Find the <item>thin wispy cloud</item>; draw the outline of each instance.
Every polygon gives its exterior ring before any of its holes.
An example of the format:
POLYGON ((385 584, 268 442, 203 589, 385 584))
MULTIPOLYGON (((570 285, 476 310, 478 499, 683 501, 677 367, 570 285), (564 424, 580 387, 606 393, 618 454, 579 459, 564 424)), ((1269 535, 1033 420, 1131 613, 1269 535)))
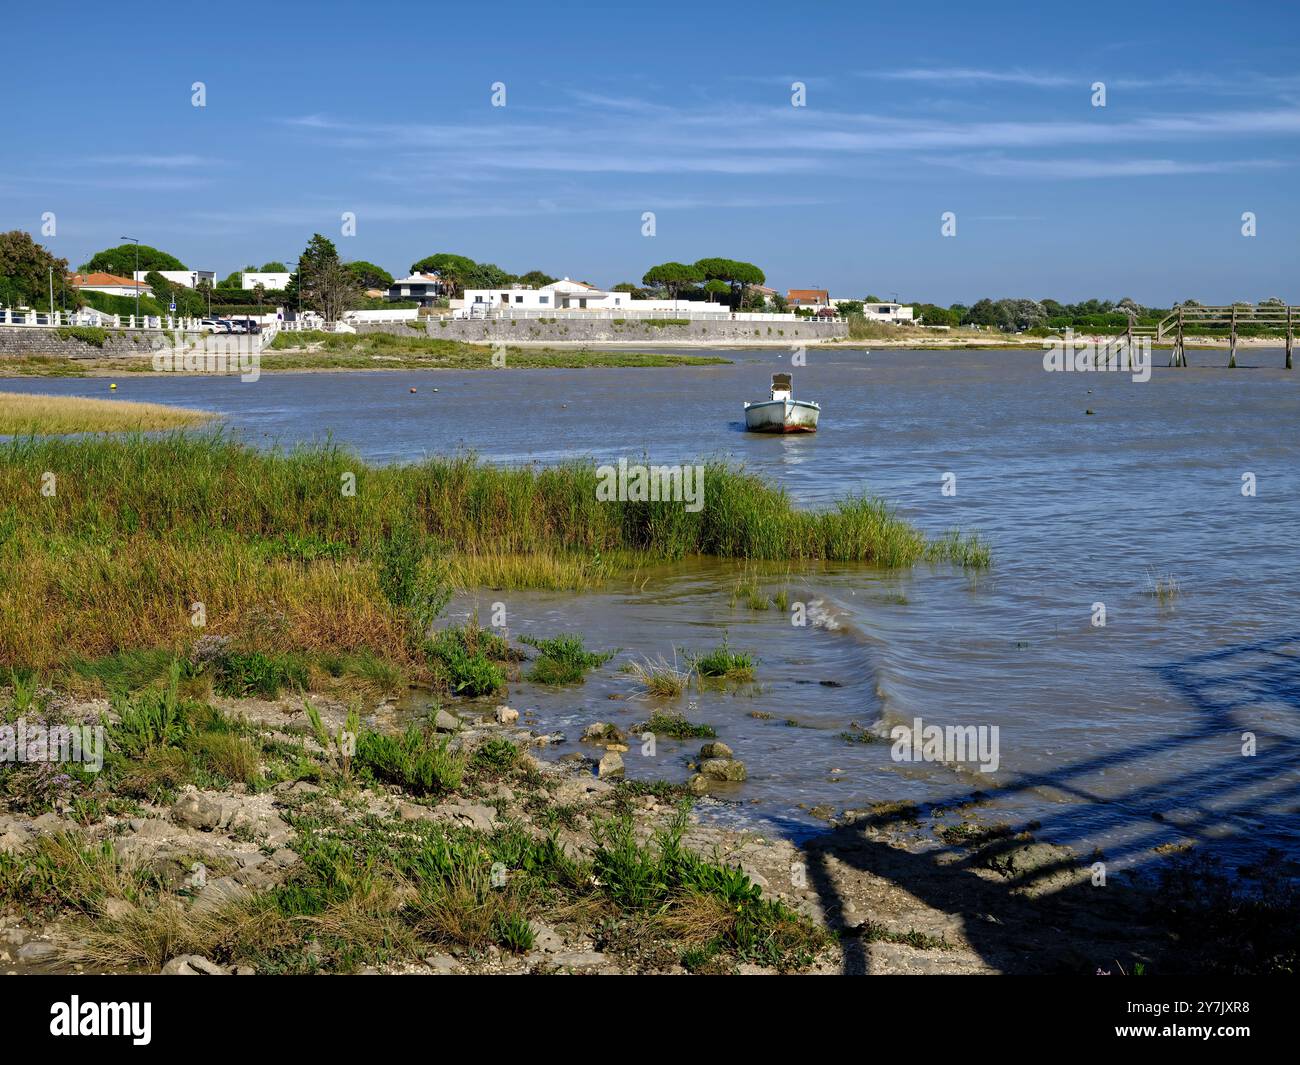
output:
POLYGON ((673 112, 673 120, 660 123, 602 123, 595 132, 590 123, 546 123, 504 122, 496 126, 477 123, 400 124, 333 121, 311 126, 344 135, 354 147, 423 148, 449 156, 472 148, 479 165, 524 169, 532 162, 542 169, 554 169, 555 160, 566 156, 577 166, 598 166, 602 154, 619 160, 615 169, 647 168, 648 173, 665 169, 653 153, 672 153, 674 166, 689 166, 689 154, 700 155, 698 170, 710 168, 709 157, 725 172, 733 172, 739 164, 723 158, 725 153, 799 151, 862 153, 918 151, 945 147, 1022 148, 1116 144, 1154 140, 1204 142, 1225 138, 1300 135, 1300 107, 1165 113, 1118 120, 1090 112, 1082 119, 973 121, 922 119, 853 112, 788 108, 748 107, 722 112, 673 112), (572 147, 596 140, 588 151, 572 147))
POLYGON ((88 162, 98 166, 121 166, 145 169, 182 169, 208 167, 222 165, 223 161, 209 157, 193 154, 153 154, 121 154, 117 155, 103 155, 92 157, 88 162))
POLYGON ((1012 70, 964 67, 918 67, 892 70, 861 71, 858 76, 890 81, 962 86, 975 84, 994 85, 1015 85, 1046 89, 1089 89, 1094 82, 1101 81, 1114 90, 1160 90, 1197 91, 1223 95, 1280 94, 1300 91, 1300 75, 1271 75, 1241 70, 1228 77, 1206 72, 1174 72, 1157 76, 1141 75, 1109 75, 1104 69, 1087 72, 1081 69, 1070 75, 1056 71, 1012 70))
POLYGON ((196 210, 190 216, 190 223, 206 224, 212 232, 240 231, 253 232, 272 227, 320 228, 336 225, 344 203, 356 216, 359 228, 378 223, 439 221, 481 218, 535 217, 542 214, 567 215, 621 212, 720 210, 790 208, 805 208, 825 205, 825 198, 792 194, 786 195, 699 196, 648 192, 613 196, 584 193, 553 197, 523 196, 513 201, 461 198, 447 199, 431 202, 376 202, 350 203, 347 196, 237 210, 216 211, 196 210))
POLYGON ((990 83, 1025 85, 1039 87, 1054 88, 1080 84, 1080 79, 1071 78, 1058 74, 1047 74, 1021 70, 1009 71, 954 67, 936 67, 861 72, 861 76, 887 80, 924 82, 948 84, 990 83))
POLYGON ((1276 160, 1262 159, 1209 161, 1162 159, 1133 159, 1125 158, 1105 159, 1089 157, 1026 159, 1000 157, 939 156, 928 159, 932 163, 986 176, 1091 180, 1223 173, 1277 168, 1286 164, 1276 160))

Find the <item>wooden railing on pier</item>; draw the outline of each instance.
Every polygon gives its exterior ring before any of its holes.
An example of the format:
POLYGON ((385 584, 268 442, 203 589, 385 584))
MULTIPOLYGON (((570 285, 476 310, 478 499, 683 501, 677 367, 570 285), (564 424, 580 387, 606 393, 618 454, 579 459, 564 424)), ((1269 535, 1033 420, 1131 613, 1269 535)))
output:
POLYGON ((1201 326, 1228 330, 1229 354, 1228 368, 1235 368, 1239 330, 1248 327, 1262 326, 1285 333, 1285 367, 1289 370, 1293 368, 1295 326, 1300 322, 1300 308, 1276 303, 1255 305, 1211 306, 1189 305, 1178 307, 1155 326, 1130 326, 1128 333, 1129 339, 1148 337, 1155 343, 1172 336, 1174 342, 1169 365, 1187 367, 1186 336, 1189 327, 1201 326))

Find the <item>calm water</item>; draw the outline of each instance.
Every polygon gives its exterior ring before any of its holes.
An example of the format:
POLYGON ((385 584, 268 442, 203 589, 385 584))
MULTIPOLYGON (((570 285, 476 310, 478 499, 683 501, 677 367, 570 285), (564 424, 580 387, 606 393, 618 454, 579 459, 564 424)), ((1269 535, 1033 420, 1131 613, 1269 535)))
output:
MULTIPOLYGON (((882 495, 929 533, 956 526, 981 532, 994 547, 995 568, 976 577, 941 566, 890 574, 856 567, 766 572, 763 587, 811 605, 812 625, 793 628, 787 615, 731 603, 735 567, 692 565, 656 573, 643 589, 615 589, 585 596, 486 593, 476 602, 485 621, 492 601, 505 601, 511 633, 582 632, 590 646, 624 650, 582 688, 561 693, 518 687, 509 702, 537 710, 539 724, 566 732, 571 751, 585 721, 601 719, 631 727, 651 710, 617 666, 629 659, 711 647, 723 637, 758 656, 758 683, 733 692, 693 692, 678 708, 714 725, 751 771, 717 815, 770 820, 795 833, 815 823, 807 808, 901 799, 938 803, 981 789, 993 798, 986 819, 1042 823, 1038 834, 1085 850, 1099 844, 1113 863, 1145 862, 1157 844, 1212 840, 1239 859, 1259 859, 1272 846, 1300 859, 1300 548, 1297 544, 1300 374, 1284 372, 1280 350, 1247 351, 1233 372, 1222 353, 1193 353, 1191 370, 1157 369, 1145 385, 1120 374, 1047 374, 1038 352, 813 352, 795 374, 796 395, 823 403, 823 430, 815 436, 771 438, 741 432, 741 401, 765 397, 769 373, 789 366, 786 352, 727 352, 734 365, 680 369, 268 375, 255 384, 196 378, 122 378, 117 397, 207 406, 255 444, 332 438, 384 463, 470 448, 488 460, 550 462, 574 456, 675 463, 720 455, 742 462, 813 507, 860 488, 882 495), (927 723, 999 726, 1000 766, 992 775, 943 764, 894 762, 888 742, 849 745, 839 735, 854 721, 878 731, 919 716, 927 723), (1173 577, 1180 593, 1171 598, 1151 594, 1152 582, 1173 577), (1242 496, 1242 474, 1256 475, 1257 496, 1242 496), (1105 603, 1106 627, 1092 626, 1093 603, 1105 603), (956 496, 940 492, 947 472, 956 475, 956 496), (1246 732, 1255 735, 1256 756, 1241 754, 1246 732)), ((661 744, 655 760, 627 754, 630 776, 682 778, 693 745, 661 744)), ((5 382, 12 389, 106 396, 102 379, 5 382)))

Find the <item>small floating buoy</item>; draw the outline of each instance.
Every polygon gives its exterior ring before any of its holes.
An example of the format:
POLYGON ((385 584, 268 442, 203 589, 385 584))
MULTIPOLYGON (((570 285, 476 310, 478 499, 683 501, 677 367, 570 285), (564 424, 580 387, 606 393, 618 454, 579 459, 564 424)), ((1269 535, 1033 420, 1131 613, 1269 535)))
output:
POLYGON ((116 390, 117 386, 116 383, 110 383, 109 388, 111 390, 116 390))
POLYGON ((415 394, 418 390, 414 387, 409 388, 410 393, 415 394))
POLYGON ((1094 410, 1090 409, 1086 409, 1085 414, 1090 416, 1095 414, 1094 410))
POLYGON ((432 392, 436 393, 440 390, 436 388, 434 388, 433 387, 432 392))

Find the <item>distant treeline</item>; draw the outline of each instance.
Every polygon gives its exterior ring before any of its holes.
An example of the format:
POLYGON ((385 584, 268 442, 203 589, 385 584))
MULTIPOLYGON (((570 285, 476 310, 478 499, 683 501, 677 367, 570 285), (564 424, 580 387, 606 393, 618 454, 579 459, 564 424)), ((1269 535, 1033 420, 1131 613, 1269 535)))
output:
MULTIPOLYGON (((955 304, 947 307, 921 302, 913 303, 915 316, 928 326, 976 326, 1008 332, 1041 332, 1045 334, 1069 328, 1078 330, 1115 331, 1126 329, 1131 322, 1136 325, 1155 325, 1180 306, 1189 307, 1202 306, 1199 300, 1186 300, 1169 307, 1146 307, 1127 297, 1116 302, 1095 299, 1069 304, 1050 299, 1037 300, 1020 298, 982 299, 971 305, 955 304)), ((1285 306, 1285 302, 1276 296, 1259 301, 1259 306, 1285 306)), ((1248 320, 1256 305, 1238 301, 1243 318, 1248 320)))

